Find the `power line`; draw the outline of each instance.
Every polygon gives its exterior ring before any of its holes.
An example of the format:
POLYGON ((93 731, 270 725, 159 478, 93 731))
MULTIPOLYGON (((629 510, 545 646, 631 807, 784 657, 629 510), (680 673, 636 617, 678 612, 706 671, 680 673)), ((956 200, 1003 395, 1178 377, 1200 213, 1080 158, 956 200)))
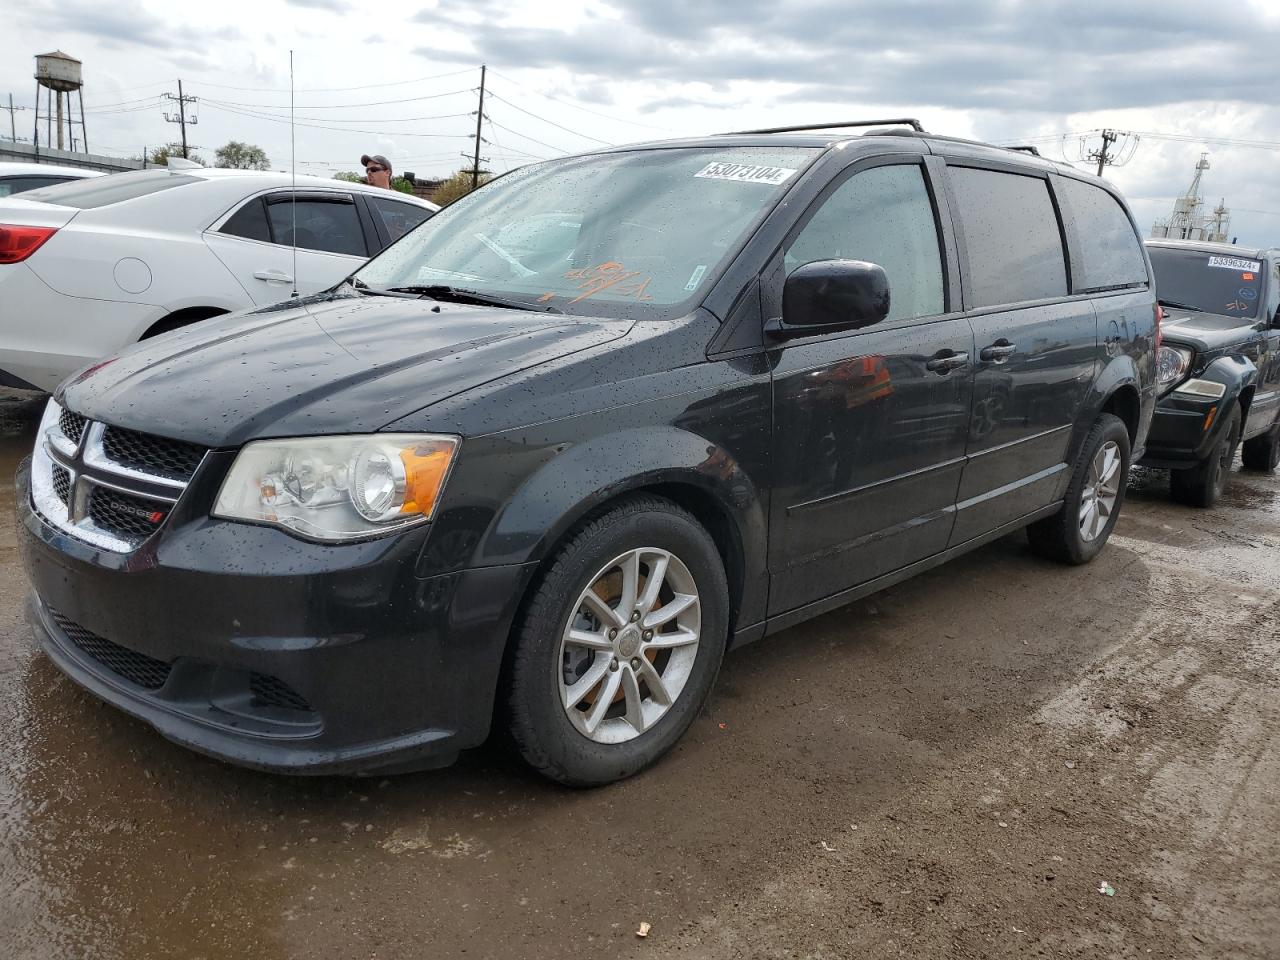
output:
POLYGON ((596 111, 545 93, 541 92, 495 70, 493 73, 520 88, 552 101, 599 117, 617 122, 671 134, 679 132, 668 128, 660 127, 625 119, 596 111))
POLYGON ((490 120, 490 123, 497 128, 554 151, 561 155, 566 155, 570 151, 566 151, 559 147, 537 139, 501 124, 499 124, 495 121, 490 120))
POLYGON ((616 146, 616 144, 583 134, 571 128, 567 127, 527 110, 491 91, 490 96, 533 118, 584 139, 606 146, 616 146))
MULTIPOLYGON (((343 92, 355 90, 381 88, 418 83, 470 73, 473 67, 460 70, 411 79, 344 87, 318 88, 298 88, 296 92, 300 93, 321 92, 343 92)), ((256 86, 237 86, 220 84, 204 81, 196 81, 201 85, 215 88, 255 92, 288 92, 289 88, 276 88, 256 86)))
MULTIPOLYGON (((330 126, 326 124, 300 122, 296 125, 347 133, 361 133, 375 135, 391 134, 403 136, 434 138, 471 139, 469 134, 454 134, 426 133, 397 130, 373 130, 330 126)), ((212 101, 202 101, 205 107, 240 116, 280 123, 289 123, 288 118, 281 118, 270 115, 223 106, 212 101)))
MULTIPOLYGON (((400 105, 406 103, 440 98, 462 94, 469 94, 474 93, 474 87, 442 93, 384 101, 357 103, 314 105, 304 105, 305 110, 320 110, 361 108, 388 105, 400 105)), ((278 104, 265 104, 207 99, 206 102, 217 103, 226 106, 253 108, 282 109, 284 105, 278 104)))

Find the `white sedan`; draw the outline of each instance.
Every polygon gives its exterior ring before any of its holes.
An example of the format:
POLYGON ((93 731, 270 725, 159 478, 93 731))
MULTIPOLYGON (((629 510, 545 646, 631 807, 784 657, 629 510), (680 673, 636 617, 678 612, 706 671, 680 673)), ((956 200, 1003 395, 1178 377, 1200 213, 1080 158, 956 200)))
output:
POLYGON ((0 197, 5 197, 15 194, 64 182, 102 176, 104 172, 85 168, 42 163, 20 162, 0 162, 0 197))
POLYGON ((279 302, 297 292, 303 296, 334 286, 371 256, 432 215, 439 207, 412 196, 355 183, 298 175, 295 200, 289 174, 202 168, 173 163, 169 168, 122 173, 44 188, 0 201, 0 385, 51 391, 74 370, 141 339, 228 312, 279 302))

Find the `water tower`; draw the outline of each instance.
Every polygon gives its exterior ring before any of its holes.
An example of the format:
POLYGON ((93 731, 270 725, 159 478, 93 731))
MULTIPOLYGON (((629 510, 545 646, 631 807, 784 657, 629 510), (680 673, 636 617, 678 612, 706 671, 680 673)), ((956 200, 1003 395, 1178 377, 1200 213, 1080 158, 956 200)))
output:
POLYGON ((78 148, 87 154, 87 132, 85 128, 82 88, 83 84, 80 61, 60 50, 36 56, 36 74, 35 146, 39 146, 39 125, 40 89, 46 89, 46 147, 55 147, 53 130, 55 117, 54 98, 56 94, 56 149, 64 150, 64 117, 67 137, 72 151, 78 148), (77 146, 71 116, 72 96, 79 92, 80 121, 82 132, 81 142, 77 146))

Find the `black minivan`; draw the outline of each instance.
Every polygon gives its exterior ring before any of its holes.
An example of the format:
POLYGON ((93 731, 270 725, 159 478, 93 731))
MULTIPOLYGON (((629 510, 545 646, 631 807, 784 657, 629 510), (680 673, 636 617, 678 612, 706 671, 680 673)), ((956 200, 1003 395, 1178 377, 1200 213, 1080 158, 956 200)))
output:
POLYGON ((568 785, 602 784, 639 771, 674 745, 705 702, 726 649, 767 636, 1024 527, 1036 552, 1073 564, 1091 560, 1110 535, 1154 411, 1158 317, 1147 258, 1127 206, 1107 183, 1023 152, 930 135, 911 129, 759 131, 620 148, 519 168, 453 204, 327 293, 214 321, 144 342, 69 379, 49 403, 30 462, 20 469, 19 522, 37 635, 51 659, 78 683, 186 746, 240 764, 293 773, 380 772, 438 766, 485 739, 497 718, 533 767, 568 785))

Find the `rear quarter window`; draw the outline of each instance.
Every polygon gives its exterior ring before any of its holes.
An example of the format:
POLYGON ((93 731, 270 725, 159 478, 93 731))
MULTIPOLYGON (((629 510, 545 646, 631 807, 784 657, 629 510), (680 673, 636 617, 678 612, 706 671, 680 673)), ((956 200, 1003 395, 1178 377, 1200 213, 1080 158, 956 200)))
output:
POLYGON ((23 199, 82 209, 91 209, 138 198, 198 181, 198 177, 171 173, 165 170, 142 170, 68 182, 25 193, 23 199))
POLYGON ((1079 246, 1079 275, 1074 286, 1077 293, 1144 285, 1149 281, 1140 241, 1128 216, 1119 202, 1107 191, 1090 183, 1064 178, 1060 183, 1074 220, 1079 246))
POLYGON ((1045 178, 977 168, 950 166, 948 171, 967 253, 970 307, 981 307, 1066 296, 1067 290, 1066 261, 1059 222, 1045 178))

